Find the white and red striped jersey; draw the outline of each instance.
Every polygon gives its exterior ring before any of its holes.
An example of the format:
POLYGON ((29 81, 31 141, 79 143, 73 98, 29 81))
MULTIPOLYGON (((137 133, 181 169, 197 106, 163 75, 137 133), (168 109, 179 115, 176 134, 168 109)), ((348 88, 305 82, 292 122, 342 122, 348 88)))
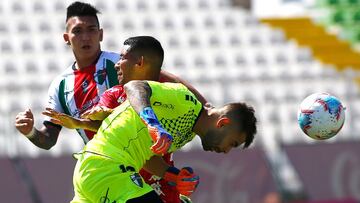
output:
MULTIPOLYGON (((108 89, 118 84, 117 74, 114 65, 120 59, 120 54, 116 53, 108 52, 103 51, 95 64, 80 70, 75 69, 75 62, 60 75, 54 79, 49 88, 48 93, 48 102, 47 107, 51 108, 59 112, 65 113, 71 116, 78 118, 85 111, 97 104, 100 99, 100 96, 108 89)), ((95 133, 93 132, 81 129, 76 129, 86 144, 91 139, 95 133)), ((48 117, 44 120, 49 121, 48 117)))

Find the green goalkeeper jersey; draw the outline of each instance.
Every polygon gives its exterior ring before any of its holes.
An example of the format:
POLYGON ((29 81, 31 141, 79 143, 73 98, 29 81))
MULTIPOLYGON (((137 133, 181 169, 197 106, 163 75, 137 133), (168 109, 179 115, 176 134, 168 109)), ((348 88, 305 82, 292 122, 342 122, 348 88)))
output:
MULTIPOLYGON (((117 162, 125 162, 136 168, 136 170, 140 170, 147 159, 155 155, 150 149, 153 143, 147 128, 137 113, 131 106, 128 101, 126 101, 115 109, 113 113, 106 118, 95 136, 86 146, 83 150, 92 152, 112 159, 117 162)), ((193 128, 203 106, 196 98, 192 92, 188 90, 185 86, 179 83, 163 83, 148 81, 152 91, 150 99, 151 105, 162 126, 172 135, 173 141, 169 152, 173 152, 180 148, 194 138, 193 128)))

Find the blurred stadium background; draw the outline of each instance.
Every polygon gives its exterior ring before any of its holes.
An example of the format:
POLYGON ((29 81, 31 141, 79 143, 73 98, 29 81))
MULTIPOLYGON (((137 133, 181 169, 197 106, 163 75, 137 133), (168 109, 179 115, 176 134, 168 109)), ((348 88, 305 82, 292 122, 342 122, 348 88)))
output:
MULTIPOLYGON (((120 51, 122 43, 127 37, 138 35, 151 35, 160 40, 165 50, 165 69, 189 81, 215 105, 235 101, 245 101, 255 106, 259 120, 259 128, 254 147, 248 150, 235 150, 227 156, 201 152, 198 140, 188 145, 175 155, 177 166, 192 165, 202 178, 201 183, 193 198, 196 203, 265 203, 292 202, 360 202, 360 71, 359 43, 360 39, 360 0, 128 0, 88 0, 101 11, 100 22, 104 30, 103 50, 120 51), (347 108, 345 126, 336 137, 327 141, 315 141, 306 137, 297 125, 297 109, 304 97, 315 92, 328 92, 340 98, 347 108)), ((74 61, 70 50, 62 40, 66 8, 72 1, 56 0, 49 1, 37 0, 1 0, 0 5, 0 50, 1 54, 0 87, 0 202, 38 203, 43 202, 69 202, 72 197, 72 172, 75 162, 70 155, 80 150, 84 144, 76 132, 63 129, 56 146, 48 151, 38 149, 16 131, 14 126, 15 114, 29 107, 34 111, 37 127, 41 127, 42 119, 40 113, 44 107, 48 87, 53 78, 74 61)))

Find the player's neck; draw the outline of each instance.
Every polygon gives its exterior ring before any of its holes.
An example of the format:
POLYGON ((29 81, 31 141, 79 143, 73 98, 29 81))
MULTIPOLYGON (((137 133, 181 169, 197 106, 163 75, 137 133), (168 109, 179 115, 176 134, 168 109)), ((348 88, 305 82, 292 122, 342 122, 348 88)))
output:
POLYGON ((90 66, 97 63, 98 60, 101 54, 101 53, 100 49, 99 52, 95 55, 91 57, 84 58, 76 57, 75 55, 76 60, 75 67, 76 70, 81 70, 90 66))
POLYGON ((208 109, 204 108, 201 112, 199 117, 193 128, 193 132, 200 136, 201 137, 205 135, 206 135, 207 131, 213 126, 216 126, 215 121, 216 123, 216 119, 214 119, 215 113, 215 109, 208 109))

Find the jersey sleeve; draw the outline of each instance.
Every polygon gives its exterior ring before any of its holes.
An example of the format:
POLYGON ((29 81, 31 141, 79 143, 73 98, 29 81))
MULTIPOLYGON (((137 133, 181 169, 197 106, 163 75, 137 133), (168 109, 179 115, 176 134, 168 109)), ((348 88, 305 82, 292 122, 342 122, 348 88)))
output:
MULTIPOLYGON (((59 98, 59 87, 61 79, 62 78, 58 77, 50 84, 48 91, 48 93, 46 107, 49 108, 53 109, 58 112, 64 113, 64 110, 61 105, 59 98)), ((51 117, 45 116, 44 120, 49 122, 50 118, 51 117)))
POLYGON ((126 100, 126 95, 124 89, 122 85, 117 85, 105 91, 101 96, 99 101, 97 105, 100 106, 105 106, 112 109, 116 108, 118 106, 126 100))

